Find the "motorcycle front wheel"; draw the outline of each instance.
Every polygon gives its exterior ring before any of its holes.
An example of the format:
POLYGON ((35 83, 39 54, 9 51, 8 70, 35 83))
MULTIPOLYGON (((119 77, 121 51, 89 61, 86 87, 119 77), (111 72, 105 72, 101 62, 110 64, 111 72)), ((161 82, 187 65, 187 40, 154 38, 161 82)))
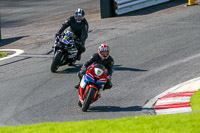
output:
POLYGON ((87 93, 86 98, 85 98, 83 103, 82 106, 82 110, 83 112, 87 112, 88 109, 94 97, 96 90, 95 88, 89 88, 89 92, 87 93))
POLYGON ((51 72, 55 73, 59 67, 62 55, 62 52, 61 51, 57 51, 53 59, 51 66, 51 72))

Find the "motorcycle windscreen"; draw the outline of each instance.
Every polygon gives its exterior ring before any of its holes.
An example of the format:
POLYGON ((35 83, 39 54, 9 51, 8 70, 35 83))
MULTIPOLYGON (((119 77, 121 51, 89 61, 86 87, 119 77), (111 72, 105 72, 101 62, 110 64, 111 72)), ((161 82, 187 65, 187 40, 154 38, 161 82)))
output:
POLYGON ((95 73, 97 76, 101 76, 102 75, 104 71, 103 70, 99 68, 95 68, 95 73))

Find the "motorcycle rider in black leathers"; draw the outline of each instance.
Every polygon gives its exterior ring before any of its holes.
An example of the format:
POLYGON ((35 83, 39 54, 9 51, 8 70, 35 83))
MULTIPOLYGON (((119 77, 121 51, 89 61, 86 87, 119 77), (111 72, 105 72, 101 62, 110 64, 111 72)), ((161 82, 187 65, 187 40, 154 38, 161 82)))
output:
POLYGON ((78 47, 78 51, 77 60, 80 60, 81 59, 81 55, 84 51, 85 53, 85 42, 88 36, 88 30, 89 26, 87 21, 84 17, 85 13, 83 9, 78 8, 75 12, 75 15, 70 17, 64 24, 63 23, 60 29, 59 29, 55 36, 59 36, 63 33, 66 28, 70 27, 70 31, 72 31, 77 37, 78 38, 75 42, 75 43, 78 47))
MULTIPOLYGON (((77 73, 79 74, 77 74, 81 82, 82 76, 86 73, 87 69, 91 64, 96 63, 103 64, 107 70, 108 72, 108 78, 107 82, 104 87, 103 90, 108 89, 110 89, 112 87, 111 78, 113 71, 112 66, 113 68, 114 62, 113 58, 109 55, 110 49, 108 45, 106 44, 102 44, 99 46, 98 53, 94 53, 90 58, 89 60, 84 63, 82 67, 80 72, 77 73)), ((76 89, 80 88, 79 87, 80 81, 79 83, 79 84, 75 86, 76 89)))

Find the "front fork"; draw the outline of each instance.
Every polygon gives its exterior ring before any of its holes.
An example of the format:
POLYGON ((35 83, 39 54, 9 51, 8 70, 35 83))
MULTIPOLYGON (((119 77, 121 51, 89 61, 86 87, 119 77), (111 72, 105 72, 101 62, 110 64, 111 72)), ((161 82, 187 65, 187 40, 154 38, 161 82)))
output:
POLYGON ((84 89, 86 86, 86 82, 84 81, 85 75, 83 75, 82 79, 79 86, 79 99, 83 105, 83 99, 84 101, 83 96, 84 89))
POLYGON ((96 90, 93 101, 92 102, 96 101, 99 97, 100 99, 100 94, 98 94, 98 88, 97 90, 96 86, 92 85, 87 85, 86 87, 86 83, 84 79, 85 77, 85 75, 84 75, 80 83, 79 90, 79 99, 83 105, 83 103, 85 98, 84 96, 86 96, 89 91, 89 88, 95 88, 96 90))

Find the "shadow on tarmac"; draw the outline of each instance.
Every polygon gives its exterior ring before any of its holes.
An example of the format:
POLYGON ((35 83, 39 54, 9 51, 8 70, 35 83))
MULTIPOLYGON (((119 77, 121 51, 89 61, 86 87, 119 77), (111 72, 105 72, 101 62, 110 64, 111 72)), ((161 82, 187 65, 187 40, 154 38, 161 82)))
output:
POLYGON ((68 67, 60 71, 58 70, 57 74, 65 74, 69 73, 67 74, 73 73, 77 73, 81 70, 82 64, 77 64, 72 66, 64 65, 68 67))
POLYGON ((122 65, 114 65, 113 68, 114 71, 135 71, 140 72, 141 70, 141 72, 145 71, 149 71, 147 70, 138 69, 134 68, 122 67, 122 65))
POLYGON ((2 39, 0 42, 0 47, 10 44, 21 39, 25 37, 29 37, 27 36, 19 36, 21 37, 16 37, 12 38, 2 39))
POLYGON ((129 112, 132 111, 130 112, 135 111, 141 111, 142 110, 142 106, 135 106, 125 107, 111 106, 98 106, 94 107, 90 107, 88 111, 93 112, 129 112))
MULTIPOLYGON (((79 72, 82 66, 82 64, 77 64, 73 66, 71 66, 69 67, 60 71, 59 72, 59 69, 57 73, 60 74, 71 73, 75 73, 79 72)), ((116 71, 133 71, 140 72, 149 71, 147 70, 138 69, 134 68, 122 67, 122 65, 114 65, 113 70, 116 71)), ((67 66, 69 65, 64 65, 67 66)))
POLYGON ((3 66, 9 65, 15 63, 26 60, 31 58, 32 57, 28 57, 14 61, 4 64, 0 65, 0 67, 3 66))

